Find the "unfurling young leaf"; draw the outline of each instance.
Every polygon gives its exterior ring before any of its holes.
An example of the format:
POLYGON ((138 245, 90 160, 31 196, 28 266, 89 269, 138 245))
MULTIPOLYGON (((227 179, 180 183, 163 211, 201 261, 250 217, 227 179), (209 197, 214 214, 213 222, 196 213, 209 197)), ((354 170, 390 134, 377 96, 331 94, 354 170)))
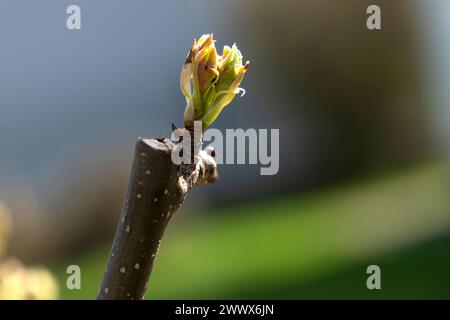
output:
POLYGON ((214 43, 213 34, 205 34, 197 40, 194 40, 194 44, 189 52, 185 63, 183 66, 180 77, 180 88, 186 99, 187 104, 184 115, 184 124, 186 128, 192 128, 195 121, 202 121, 202 126, 203 130, 210 126, 218 116, 225 106, 229 104, 239 92, 246 92, 239 87, 249 66, 249 61, 243 64, 242 54, 235 44, 230 48, 228 45, 223 48, 222 55, 218 55, 214 43))

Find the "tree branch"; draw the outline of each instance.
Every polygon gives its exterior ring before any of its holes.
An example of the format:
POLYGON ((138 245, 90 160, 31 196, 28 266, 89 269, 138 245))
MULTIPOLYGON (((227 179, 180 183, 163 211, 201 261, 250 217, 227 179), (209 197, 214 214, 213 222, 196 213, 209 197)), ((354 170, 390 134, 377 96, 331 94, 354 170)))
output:
POLYGON ((190 189, 195 185, 212 183, 218 179, 217 166, 211 151, 200 151, 197 165, 177 165, 172 162, 171 155, 174 144, 168 139, 140 139, 136 143, 134 159, 129 182, 128 192, 117 229, 109 259, 97 299, 101 300, 110 299, 142 299, 145 292, 154 261, 160 245, 161 239, 168 223, 173 214, 183 203, 190 189))

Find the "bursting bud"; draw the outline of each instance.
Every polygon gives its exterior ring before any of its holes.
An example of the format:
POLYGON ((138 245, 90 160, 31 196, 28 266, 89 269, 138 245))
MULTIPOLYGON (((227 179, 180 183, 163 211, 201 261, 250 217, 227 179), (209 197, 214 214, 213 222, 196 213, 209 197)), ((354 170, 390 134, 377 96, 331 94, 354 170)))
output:
POLYGON ((243 89, 239 87, 245 73, 250 65, 248 60, 244 65, 242 62, 242 55, 235 44, 230 48, 228 45, 223 48, 222 55, 218 55, 214 43, 213 34, 205 34, 199 40, 194 40, 194 44, 189 52, 185 63, 183 66, 180 77, 180 88, 186 99, 187 105, 184 114, 184 126, 189 130, 193 129, 194 121, 202 121, 202 129, 204 130, 211 125, 221 112, 234 98, 239 92, 246 93, 243 89))

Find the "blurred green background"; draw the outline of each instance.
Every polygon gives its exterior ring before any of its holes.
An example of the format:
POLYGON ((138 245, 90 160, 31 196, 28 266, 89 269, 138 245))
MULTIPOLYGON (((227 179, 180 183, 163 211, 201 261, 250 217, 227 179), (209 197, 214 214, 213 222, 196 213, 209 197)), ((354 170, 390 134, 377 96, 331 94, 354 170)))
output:
POLYGON ((33 3, 18 0, 0 3, 0 183, 0 299, 95 299, 106 263, 126 190, 134 143, 139 136, 169 136, 171 124, 181 125, 185 101, 178 87, 181 67, 194 37, 213 32, 217 48, 235 42, 252 65, 242 84, 248 94, 232 102, 214 125, 221 130, 232 128, 280 129, 280 170, 276 176, 260 176, 259 165, 220 165, 220 181, 194 190, 172 221, 164 237, 149 284, 147 299, 248 299, 269 298, 450 299, 450 202, 449 195, 450 83, 450 2, 446 0, 347 1, 327 0, 134 1, 130 4, 119 0, 77 1, 82 11, 82 30, 67 31, 65 10, 73 2, 57 0, 33 3), (366 29, 367 7, 374 4, 380 5, 382 30, 366 29), (81 269, 81 290, 67 290, 67 266, 78 265, 81 269), (380 265, 382 290, 367 290, 368 265, 380 265))
MULTIPOLYGON (((152 299, 297 299, 301 298, 354 299, 368 298, 383 299, 441 299, 450 297, 450 238, 447 232, 450 228, 449 199, 442 183, 442 177, 449 174, 447 169, 434 165, 430 165, 383 179, 371 179, 367 182, 329 189, 301 196, 291 195, 275 200, 264 200, 257 204, 230 206, 219 210, 220 215, 211 215, 206 212, 194 217, 178 216, 170 228, 161 248, 146 297, 152 299), (368 290, 366 286, 366 267, 373 264, 379 265, 382 272, 382 290, 368 290)), ((70 262, 78 264, 83 270, 82 290, 62 290, 62 297, 69 299, 95 299, 110 247, 108 243, 91 252, 71 258, 70 262)), ((65 284, 67 262, 53 267, 63 288, 65 284)))

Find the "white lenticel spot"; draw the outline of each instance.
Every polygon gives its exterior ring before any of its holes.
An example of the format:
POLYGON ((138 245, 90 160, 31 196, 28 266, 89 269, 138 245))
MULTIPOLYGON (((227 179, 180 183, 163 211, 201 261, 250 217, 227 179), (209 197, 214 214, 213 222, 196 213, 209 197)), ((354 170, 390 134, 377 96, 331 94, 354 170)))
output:
POLYGON ((140 266, 139 263, 136 263, 135 265, 135 269, 138 270, 140 266))
POLYGON ((150 170, 146 170, 145 173, 145 174, 150 175, 151 173, 151 171, 150 170))
POLYGON ((126 234, 127 233, 130 233, 130 229, 131 229, 129 225, 127 225, 125 229, 126 234))
POLYGON ((167 196, 168 192, 168 189, 165 189, 164 191, 164 195, 165 193, 167 196))
POLYGON ((121 267, 120 270, 121 273, 125 273, 126 269, 125 267, 121 267))
POLYGON ((156 198, 154 198, 153 201, 156 202, 159 200, 156 198))
POLYGON ((109 289, 110 288, 106 287, 104 289, 105 294, 107 295, 109 291, 109 289))
POLYGON ((139 199, 143 196, 141 194, 137 194, 136 198, 137 197, 139 199))

